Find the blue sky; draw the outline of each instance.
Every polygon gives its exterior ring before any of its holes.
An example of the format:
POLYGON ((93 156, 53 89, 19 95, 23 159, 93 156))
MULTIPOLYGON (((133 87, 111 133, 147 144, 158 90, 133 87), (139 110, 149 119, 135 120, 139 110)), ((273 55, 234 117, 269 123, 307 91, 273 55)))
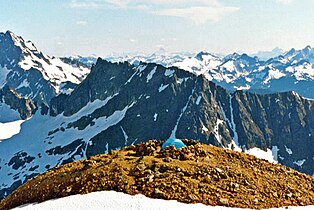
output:
POLYGON ((225 54, 235 52, 256 52, 260 50, 269 50, 278 47, 288 50, 293 47, 300 49, 308 45, 314 46, 314 0, 308 0, 176 0, 58 0, 0 0, 0 31, 10 30, 28 40, 32 40, 39 49, 48 54, 59 56, 78 54, 86 56, 94 54, 100 56, 108 55, 113 52, 118 54, 136 52, 152 53, 163 47, 168 52, 180 52, 184 51, 197 52, 203 50, 225 54))

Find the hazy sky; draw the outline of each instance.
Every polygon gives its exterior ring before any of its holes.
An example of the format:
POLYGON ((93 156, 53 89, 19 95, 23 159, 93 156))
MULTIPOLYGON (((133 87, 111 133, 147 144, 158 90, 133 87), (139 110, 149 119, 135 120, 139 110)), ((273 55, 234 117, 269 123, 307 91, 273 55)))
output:
POLYGON ((170 52, 190 51, 195 52, 202 50, 221 53, 244 52, 256 52, 260 50, 270 50, 276 47, 287 49, 294 47, 299 50, 307 45, 314 45, 314 0, 308 0, 10 0, 9 0, 0 0, 0 31, 10 30, 28 40, 32 40, 39 49, 48 54, 59 56, 76 54, 105 56, 113 52, 118 53, 141 52, 152 53, 162 47, 170 52))

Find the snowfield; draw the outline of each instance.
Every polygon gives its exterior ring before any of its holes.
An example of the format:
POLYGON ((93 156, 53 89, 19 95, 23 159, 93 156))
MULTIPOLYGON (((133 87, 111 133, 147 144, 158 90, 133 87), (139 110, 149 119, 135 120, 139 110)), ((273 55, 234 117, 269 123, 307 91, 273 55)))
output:
POLYGON ((19 133, 21 129, 21 124, 25 121, 23 120, 17 120, 19 121, 15 121, 6 123, 1 123, 0 121, 0 141, 6 139, 10 138, 15 135, 19 133))
MULTIPOLYGON (((143 195, 139 194, 134 196, 126 194, 120 192, 110 191, 102 191, 100 192, 95 192, 83 195, 75 195, 67 197, 46 201, 42 203, 32 204, 27 204, 13 209, 16 210, 78 210, 76 209, 85 210, 129 210, 184 210, 188 209, 199 210, 225 210, 229 209, 238 210, 246 210, 241 208, 234 208, 218 206, 207 206, 203 204, 188 204, 182 203, 172 200, 168 200, 154 199, 148 198, 143 195)), ((298 210, 309 210, 314 208, 314 206, 305 206, 303 207, 288 207, 287 209, 298 210)), ((282 209, 286 209, 284 206, 283 208, 273 208, 269 210, 282 209)))

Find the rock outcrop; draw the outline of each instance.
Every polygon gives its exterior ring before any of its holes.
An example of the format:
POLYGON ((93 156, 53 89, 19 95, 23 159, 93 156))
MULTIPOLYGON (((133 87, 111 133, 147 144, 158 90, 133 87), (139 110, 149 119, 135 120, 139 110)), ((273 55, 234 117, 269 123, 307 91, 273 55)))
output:
POLYGON ((24 120, 29 118, 33 115, 37 108, 32 99, 26 98, 24 98, 14 90, 14 89, 7 86, 3 87, 5 88, 0 89, 0 103, 4 103, 10 106, 11 109, 18 111, 22 120, 24 120))

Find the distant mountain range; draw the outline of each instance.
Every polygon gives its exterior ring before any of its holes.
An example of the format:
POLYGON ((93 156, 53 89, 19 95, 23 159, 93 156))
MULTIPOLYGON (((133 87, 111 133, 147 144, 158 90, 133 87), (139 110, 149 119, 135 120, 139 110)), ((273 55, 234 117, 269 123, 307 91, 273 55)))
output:
POLYGON ((272 92, 282 84, 292 84, 292 88, 299 88, 301 82, 309 88, 307 93, 311 94, 312 73, 311 68, 312 48, 308 47, 302 50, 292 50, 281 56, 264 61, 260 61, 245 54, 240 55, 235 53, 224 58, 205 52, 199 53, 195 56, 181 55, 170 61, 172 56, 162 58, 163 64, 136 62, 113 63, 99 58, 95 63, 89 62, 92 58, 73 57, 60 59, 47 56, 40 52, 35 47, 30 48, 22 38, 10 32, 1 35, 0 50, 1 75, 4 75, 0 90, 0 134, 12 131, 1 127, 10 123, 16 123, 17 129, 8 137, 0 138, 0 195, 2 199, 27 180, 56 166, 106 152, 129 145, 156 139, 164 140, 170 137, 193 139, 209 144, 240 151, 251 153, 255 151, 268 155, 273 160, 311 175, 314 173, 314 117, 314 101, 303 98, 296 92, 288 92, 268 94, 258 94, 237 89, 253 89, 255 82, 269 89, 256 88, 256 92, 272 92), (71 88, 67 88, 65 84, 71 84, 71 88), (242 88, 246 83, 250 88, 242 88), (86 66, 92 66, 91 70, 86 66), (230 87, 226 89, 220 86, 230 87))
MULTIPOLYGON (((135 65, 140 65, 141 62, 148 63, 153 63, 160 64, 166 67, 174 66, 185 70, 197 75, 203 74, 208 80, 213 82, 232 92, 236 90, 245 90, 258 93, 272 93, 279 92, 294 91, 305 97, 314 99, 314 92, 311 88, 314 84, 314 49, 308 46, 303 49, 299 50, 292 49, 285 53, 280 49, 276 48, 270 52, 261 52, 254 54, 262 57, 262 59, 256 56, 250 56, 246 54, 242 54, 234 53, 223 57, 207 52, 201 52, 193 56, 189 53, 177 54, 153 54, 149 56, 130 56, 106 57, 105 60, 112 62, 122 62, 126 61, 135 65)), ((97 60, 89 58, 88 62, 97 60)), ((82 57, 78 60, 82 61, 82 57)))
POLYGON ((272 58, 277 57, 286 53, 286 51, 284 51, 284 50, 277 47, 272 50, 270 51, 259 51, 256 53, 248 54, 252 57, 257 57, 262 61, 266 61, 272 58))

